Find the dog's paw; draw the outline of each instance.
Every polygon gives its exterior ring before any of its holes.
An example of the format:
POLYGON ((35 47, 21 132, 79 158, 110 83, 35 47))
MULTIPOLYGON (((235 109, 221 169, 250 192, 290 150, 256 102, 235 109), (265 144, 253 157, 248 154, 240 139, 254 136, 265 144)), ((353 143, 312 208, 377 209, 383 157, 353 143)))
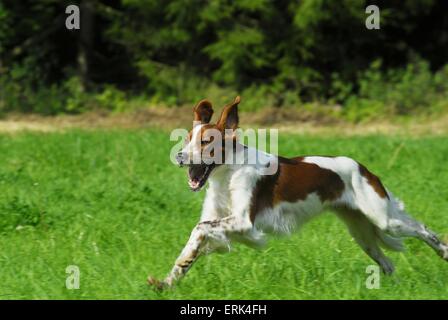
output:
POLYGON ((161 281, 151 276, 149 276, 147 280, 148 285, 151 287, 152 287, 158 291, 160 291, 164 290, 167 286, 167 284, 163 281, 161 281))
POLYGON ((395 270, 395 268, 393 264, 391 263, 386 264, 388 265, 383 265, 382 268, 383 273, 388 276, 393 274, 395 270))

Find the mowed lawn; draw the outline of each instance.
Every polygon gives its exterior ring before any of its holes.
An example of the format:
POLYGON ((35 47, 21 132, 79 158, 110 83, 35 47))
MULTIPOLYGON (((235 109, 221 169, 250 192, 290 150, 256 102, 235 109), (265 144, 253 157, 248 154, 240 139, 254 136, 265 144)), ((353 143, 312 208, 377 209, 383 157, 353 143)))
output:
MULTIPOLYGON (((150 274, 161 278, 167 274, 199 217, 204 191, 194 193, 189 191, 185 170, 172 165, 168 156, 173 142, 169 142, 169 133, 146 130, 107 130, 85 131, 74 130, 63 133, 24 133, 0 135, 0 299, 294 299, 448 299, 448 263, 440 259, 429 247, 415 239, 405 240, 408 250, 403 253, 387 253, 396 264, 396 274, 390 277, 381 276, 380 289, 367 289, 365 283, 368 276, 366 269, 372 262, 351 239, 343 224, 328 212, 310 223, 292 237, 272 237, 266 250, 257 251, 236 243, 229 254, 214 254, 203 257, 196 263, 187 276, 174 290, 158 293, 147 287, 146 278, 150 274), (66 289, 66 267, 74 264, 80 268, 80 290, 66 289)), ((280 154, 287 156, 314 154, 352 156, 382 178, 384 184, 405 202, 409 212, 448 240, 448 137, 426 137, 422 138, 379 136, 357 137, 324 137, 293 135, 279 132, 280 154)))

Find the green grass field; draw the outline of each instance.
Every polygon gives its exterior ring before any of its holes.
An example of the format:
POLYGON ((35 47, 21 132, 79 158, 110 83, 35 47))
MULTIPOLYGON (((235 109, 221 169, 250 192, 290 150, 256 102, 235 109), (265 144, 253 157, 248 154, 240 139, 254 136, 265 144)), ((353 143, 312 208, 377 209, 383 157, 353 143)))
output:
MULTIPOLYGON (((230 253, 209 255, 200 259, 187 276, 174 290, 158 293, 145 286, 147 274, 162 277, 167 274, 198 219, 204 192, 194 194, 188 189, 185 170, 176 167, 169 161, 170 142, 168 133, 143 130, 107 130, 85 131, 72 130, 64 133, 25 133, 0 135, 0 299, 293 299, 448 299, 448 265, 424 244, 414 239, 406 240, 408 250, 403 253, 388 253, 397 266, 393 277, 382 276, 380 289, 366 289, 366 267, 373 263, 351 239, 343 224, 330 214, 322 215, 290 238, 272 237, 266 250, 258 251, 236 244, 230 253), (66 290, 67 265, 78 265, 81 272, 79 290, 66 290)), ((448 137, 428 137, 420 138, 377 136, 363 137, 321 137, 288 135, 279 133, 280 151, 285 156, 310 154, 343 155, 354 157, 381 177, 386 186, 406 203, 408 211, 448 240, 448 137)))

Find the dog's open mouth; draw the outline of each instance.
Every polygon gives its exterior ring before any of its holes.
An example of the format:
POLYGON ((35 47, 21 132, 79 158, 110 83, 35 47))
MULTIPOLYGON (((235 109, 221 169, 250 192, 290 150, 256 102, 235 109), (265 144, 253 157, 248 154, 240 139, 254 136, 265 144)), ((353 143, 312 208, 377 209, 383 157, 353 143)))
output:
POLYGON ((194 164, 189 166, 188 174, 189 178, 189 179, 188 183, 192 191, 198 191, 203 187, 207 180, 210 174, 214 167, 214 165, 213 164, 209 165, 203 164, 194 164))

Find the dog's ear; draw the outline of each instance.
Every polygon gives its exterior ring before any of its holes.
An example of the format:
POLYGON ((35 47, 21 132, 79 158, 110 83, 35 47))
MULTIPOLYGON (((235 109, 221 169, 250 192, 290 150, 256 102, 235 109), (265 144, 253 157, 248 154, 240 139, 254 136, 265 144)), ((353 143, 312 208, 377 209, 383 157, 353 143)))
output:
POLYGON ((232 129, 234 130, 238 128, 239 121, 238 112, 238 105, 240 102, 240 96, 237 96, 232 103, 229 104, 224 107, 219 120, 217 124, 217 126, 224 130, 225 129, 232 129))
POLYGON ((194 121, 202 124, 206 124, 210 122, 212 116, 214 111, 213 110, 211 102, 205 99, 203 100, 202 100, 195 106, 193 110, 194 116, 194 121))

